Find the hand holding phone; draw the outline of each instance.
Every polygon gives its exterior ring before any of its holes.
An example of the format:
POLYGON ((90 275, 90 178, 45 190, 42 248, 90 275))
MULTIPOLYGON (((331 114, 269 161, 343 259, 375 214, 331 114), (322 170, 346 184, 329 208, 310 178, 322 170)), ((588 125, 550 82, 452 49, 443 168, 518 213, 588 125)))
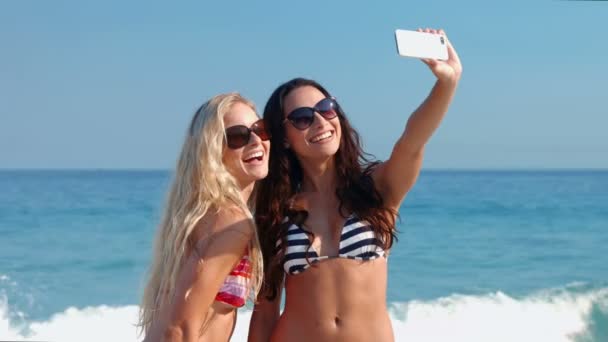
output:
POLYGON ((398 54, 402 56, 408 57, 423 58, 441 60, 448 60, 448 50, 446 38, 442 35, 433 33, 397 29, 395 32, 395 36, 398 54))

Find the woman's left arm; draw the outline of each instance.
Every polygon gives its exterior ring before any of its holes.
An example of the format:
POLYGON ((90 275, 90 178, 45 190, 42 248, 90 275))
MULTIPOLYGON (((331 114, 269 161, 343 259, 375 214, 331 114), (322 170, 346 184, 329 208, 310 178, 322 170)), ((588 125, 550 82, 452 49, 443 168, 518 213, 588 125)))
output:
MULTIPOLYGON (((421 59, 431 70, 437 79, 436 83, 428 96, 409 118, 404 132, 395 145, 389 159, 377 167, 372 175, 374 181, 384 200, 386 206, 393 209, 398 210, 405 196, 415 183, 421 168, 425 145, 438 127, 446 113, 451 102, 462 72, 462 67, 458 55, 446 36, 445 38, 448 50, 448 57, 446 61, 427 59, 421 59)), ((443 30, 419 29, 418 31, 444 35, 443 30)))

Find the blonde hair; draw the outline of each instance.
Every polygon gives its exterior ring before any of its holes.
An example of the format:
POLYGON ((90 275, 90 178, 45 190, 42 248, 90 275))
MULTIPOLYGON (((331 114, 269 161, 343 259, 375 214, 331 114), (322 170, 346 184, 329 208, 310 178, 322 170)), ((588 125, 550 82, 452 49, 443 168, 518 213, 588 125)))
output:
MULTIPOLYGON (((254 104, 237 93, 230 93, 215 96, 202 105, 193 118, 186 136, 178 161, 162 219, 157 232, 148 282, 144 290, 139 316, 138 326, 147 334, 158 310, 166 305, 174 293, 177 277, 184 260, 190 236, 197 222, 207 213, 227 206, 240 208, 249 218, 254 231, 253 237, 248 247, 252 270, 251 285, 253 299, 259 291, 263 276, 263 263, 256 226, 247 203, 243 201, 237 182, 228 171, 222 161, 225 135, 224 117, 234 104, 243 103, 255 110, 254 104)), ((252 193, 251 199, 255 198, 252 193)))

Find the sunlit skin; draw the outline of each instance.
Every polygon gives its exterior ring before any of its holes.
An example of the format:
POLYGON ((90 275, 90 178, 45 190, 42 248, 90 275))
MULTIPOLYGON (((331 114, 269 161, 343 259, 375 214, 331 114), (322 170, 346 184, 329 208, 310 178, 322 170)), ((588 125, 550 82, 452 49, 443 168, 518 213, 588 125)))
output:
MULTIPOLYGON (((236 263, 240 261, 253 235, 253 231, 245 214, 236 208, 223 208, 218 212, 210 212, 200 220, 192 234, 192 241, 197 241, 195 248, 188 251, 185 263, 177 278, 175 295, 166 308, 162 308, 157 320, 152 326, 144 341, 229 341, 234 329, 237 317, 235 307, 214 300, 221 285, 236 263)), ((261 140, 259 136, 252 134, 248 144, 238 149, 224 148, 222 161, 239 186, 241 194, 246 204, 256 181, 265 177, 268 172, 268 158, 270 142, 261 140), (262 157, 253 159, 248 158, 253 154, 262 151, 262 157)), ((252 108, 242 103, 235 103, 224 117, 225 128, 237 125, 250 126, 260 119, 252 108)))
MULTIPOLYGON (((280 314, 280 295, 273 302, 260 297, 251 320, 249 341, 394 341, 393 332, 386 305, 387 273, 387 260, 383 258, 367 261, 358 261, 341 258, 325 260, 297 275, 286 275, 284 288, 286 294, 284 311, 280 314)), ((327 120, 317 113, 313 125, 305 130, 299 130, 289 124, 285 124, 287 146, 293 150, 301 164, 304 174, 298 201, 304 204, 309 214, 303 226, 315 234, 311 245, 320 255, 337 256, 341 233, 345 220, 338 210, 339 202, 336 196, 335 157, 342 132, 338 118, 327 120), (314 137, 327 131, 334 132, 327 139, 314 143, 314 137)), ((378 166, 371 175, 375 185, 387 207, 397 211, 405 197, 416 181, 422 164, 424 147, 442 120, 454 95, 462 70, 461 64, 455 50, 448 41, 449 60, 422 60, 438 79, 428 96, 409 118, 404 132, 395 145, 390 158, 378 166)), ((284 116, 297 107, 312 107, 326 96, 313 86, 303 86, 291 91, 284 99, 284 116)), ((426 29, 421 31, 445 35, 441 30, 426 29)))

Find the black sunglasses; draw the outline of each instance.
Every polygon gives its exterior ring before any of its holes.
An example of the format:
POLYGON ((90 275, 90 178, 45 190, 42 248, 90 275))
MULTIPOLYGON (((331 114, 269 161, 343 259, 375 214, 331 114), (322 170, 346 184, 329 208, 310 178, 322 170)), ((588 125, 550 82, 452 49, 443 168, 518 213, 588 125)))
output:
POLYGON ((226 128, 225 133, 226 134, 227 146, 232 149, 237 149, 242 147, 248 144, 250 140, 252 132, 256 134, 262 141, 266 141, 270 139, 270 135, 265 126, 263 119, 260 119, 252 124, 250 128, 243 125, 237 125, 226 128))
POLYGON ((334 97, 329 97, 320 101, 313 107, 300 107, 295 109, 289 113, 283 123, 289 120, 294 127, 300 130, 304 130, 308 128, 313 124, 315 116, 315 112, 319 113, 324 118, 328 120, 337 117, 338 103, 334 97))

